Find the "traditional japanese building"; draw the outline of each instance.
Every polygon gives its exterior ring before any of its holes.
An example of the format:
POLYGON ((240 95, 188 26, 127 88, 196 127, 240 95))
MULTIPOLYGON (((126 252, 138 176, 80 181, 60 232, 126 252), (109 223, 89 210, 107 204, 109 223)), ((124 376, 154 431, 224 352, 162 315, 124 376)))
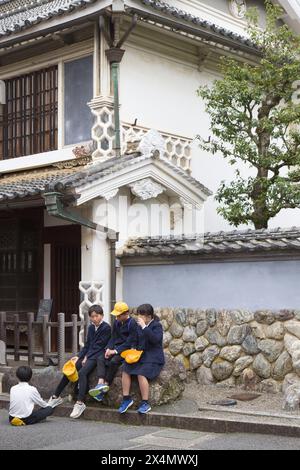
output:
MULTIPOLYGON (((221 157, 215 160, 201 153, 194 139, 199 132, 208 133, 209 121, 196 91, 200 84, 210 83, 217 77, 220 57, 226 55, 256 63, 257 51, 245 34, 245 10, 247 6, 258 6, 263 24, 265 13, 261 2, 250 0, 246 2, 219 0, 210 1, 106 0, 4 0, 0 2, 0 296, 0 311, 15 312, 37 311, 40 299, 53 298, 53 319, 60 312, 65 312, 68 318, 80 308, 81 315, 92 302, 101 302, 107 313, 115 299, 128 294, 132 303, 141 297, 132 295, 133 283, 127 290, 126 270, 123 266, 131 237, 164 237, 168 239, 195 236, 199 244, 205 231, 226 230, 230 229, 216 212, 212 195, 221 179, 231 174, 221 157), (116 257, 116 247, 121 257, 121 263, 116 257)), ((169 283, 161 284, 165 290, 171 287, 172 273, 168 273, 169 283)), ((162 249, 160 244, 154 244, 152 252, 162 249)), ((292 225, 288 217, 285 225, 292 225)))

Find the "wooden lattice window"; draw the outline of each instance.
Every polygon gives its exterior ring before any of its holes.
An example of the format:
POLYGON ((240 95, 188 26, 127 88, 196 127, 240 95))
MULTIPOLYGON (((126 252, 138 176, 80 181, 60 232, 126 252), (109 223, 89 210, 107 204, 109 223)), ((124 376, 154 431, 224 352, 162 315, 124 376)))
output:
POLYGON ((49 68, 37 71, 11 79, 5 80, 6 90, 6 103, 2 108, 2 113, 0 117, 0 159, 5 159, 18 157, 57 149, 57 97, 58 93, 57 80, 57 65, 49 68))

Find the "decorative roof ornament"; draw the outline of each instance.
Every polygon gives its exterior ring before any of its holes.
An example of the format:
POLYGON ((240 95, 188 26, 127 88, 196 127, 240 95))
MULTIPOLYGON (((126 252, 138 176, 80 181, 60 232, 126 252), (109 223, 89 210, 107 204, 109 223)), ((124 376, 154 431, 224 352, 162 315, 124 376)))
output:
POLYGON ((164 192, 166 188, 160 184, 150 178, 146 178, 141 180, 140 180, 133 183, 129 185, 131 189, 131 192, 142 200, 146 200, 148 199, 155 198, 160 194, 164 192))
POLYGON ((137 150, 143 155, 148 156, 163 157, 166 149, 165 146, 165 141, 161 134, 155 129, 150 129, 142 138, 137 150))
POLYGON ((139 153, 141 154, 140 150, 139 152, 138 150, 142 137, 134 132, 135 131, 131 128, 130 132, 129 133, 126 137, 125 148, 124 154, 127 155, 135 154, 139 153))
POLYGON ((244 18, 247 10, 247 7, 246 0, 229 0, 229 9, 232 15, 237 18, 241 19, 244 18))

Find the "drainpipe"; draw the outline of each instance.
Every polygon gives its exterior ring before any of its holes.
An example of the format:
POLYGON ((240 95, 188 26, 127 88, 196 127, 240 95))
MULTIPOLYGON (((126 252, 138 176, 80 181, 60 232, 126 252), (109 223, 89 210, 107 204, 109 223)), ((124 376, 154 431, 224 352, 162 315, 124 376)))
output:
POLYGON ((45 200, 47 211, 50 215, 56 217, 96 230, 100 230, 101 232, 106 234, 106 239, 109 245, 110 261, 110 297, 112 309, 116 300, 116 241, 118 241, 119 233, 107 227, 102 226, 92 221, 69 209, 66 209, 62 201, 63 197, 63 194, 59 192, 50 192, 43 195, 45 200))
POLYGON ((114 116, 115 138, 115 153, 118 158, 121 154, 120 122, 119 107, 120 109, 119 96, 119 65, 123 57, 125 50, 121 48, 124 43, 137 23, 137 14, 132 17, 131 24, 120 40, 120 23, 122 11, 119 12, 114 12, 112 15, 114 29, 113 38, 110 37, 105 27, 104 19, 101 15, 99 19, 99 26, 104 35, 109 47, 105 52, 111 68, 111 76, 114 100, 114 116))
POLYGON ((112 84, 113 88, 114 104, 114 116, 115 138, 115 153, 118 158, 121 154, 120 129, 120 119, 119 110, 120 106, 119 99, 119 65, 125 52, 126 51, 118 48, 111 48, 106 51, 107 57, 110 63, 111 69, 112 84))

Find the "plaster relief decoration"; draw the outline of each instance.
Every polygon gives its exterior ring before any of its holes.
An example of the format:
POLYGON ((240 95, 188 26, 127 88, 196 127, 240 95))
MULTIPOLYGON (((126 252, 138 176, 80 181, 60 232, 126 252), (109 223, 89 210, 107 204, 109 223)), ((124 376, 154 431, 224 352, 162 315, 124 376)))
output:
POLYGON ((102 197, 108 201, 109 200, 113 198, 118 194, 119 190, 119 188, 115 188, 117 189, 114 189, 105 193, 101 194, 101 198, 102 197))
POLYGON ((131 189, 131 192, 138 197, 143 200, 146 200, 151 198, 155 198, 160 194, 164 192, 166 188, 164 187, 160 184, 154 181, 150 178, 145 178, 129 185, 131 189))
POLYGON ((241 19, 244 18, 247 10, 246 0, 230 0, 229 3, 229 9, 232 15, 237 18, 241 19))
POLYGON ((163 157, 165 152, 165 141, 161 134, 155 129, 150 129, 141 139, 140 143, 137 150, 143 154, 141 155, 149 156, 153 155, 159 157, 163 157))
MULTIPOLYGON (((83 299, 79 306, 79 315, 82 321, 84 320, 90 306, 97 304, 104 308, 103 294, 104 290, 104 281, 80 281, 79 285, 79 289, 83 298, 83 299)), ((84 330, 85 329, 81 328, 79 334, 79 342, 80 346, 84 346, 84 330)))

